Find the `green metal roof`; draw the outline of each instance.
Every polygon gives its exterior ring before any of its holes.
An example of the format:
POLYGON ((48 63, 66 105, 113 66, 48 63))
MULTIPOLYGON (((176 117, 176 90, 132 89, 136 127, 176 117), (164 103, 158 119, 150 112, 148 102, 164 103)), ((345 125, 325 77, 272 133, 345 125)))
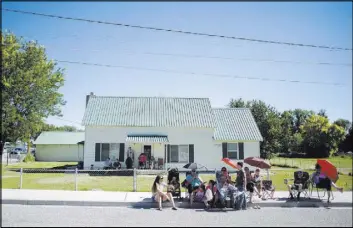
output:
POLYGON ((141 127, 198 127, 211 128, 215 127, 214 116, 209 99, 207 98, 184 98, 162 97, 114 97, 90 96, 84 115, 82 124, 86 126, 118 126, 141 127))
POLYGON ((167 136, 149 135, 128 135, 126 139, 127 142, 144 143, 142 142, 155 143, 169 143, 168 138, 167 136))
POLYGON ((215 140, 220 141, 230 141, 234 140, 245 141, 263 141, 261 134, 250 110, 246 108, 218 108, 213 110, 215 115, 216 123, 216 127, 214 135, 215 140))
POLYGON ((83 132, 59 132, 55 131, 51 132, 49 131, 47 132, 42 132, 35 141, 34 144, 38 145, 41 144, 58 144, 62 145, 64 144, 68 144, 73 145, 71 144, 76 144, 85 140, 85 133, 83 132))

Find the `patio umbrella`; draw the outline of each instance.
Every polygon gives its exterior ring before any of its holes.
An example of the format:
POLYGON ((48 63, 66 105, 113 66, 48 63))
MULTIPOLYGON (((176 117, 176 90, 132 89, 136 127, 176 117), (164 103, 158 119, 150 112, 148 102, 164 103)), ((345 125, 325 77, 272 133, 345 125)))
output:
POLYGON ((222 161, 233 168, 238 169, 237 166, 231 159, 227 158, 223 158, 222 161))
POLYGON ((267 169, 271 168, 271 165, 264 160, 264 159, 256 157, 249 157, 245 159, 244 158, 244 163, 248 164, 248 165, 256 167, 262 169, 267 169))
POLYGON ((208 169, 204 166, 197 163, 194 163, 190 162, 192 163, 187 163, 187 164, 182 167, 184 168, 189 169, 193 169, 197 170, 195 169, 205 168, 206 170, 208 169))
POLYGON ((331 181, 335 183, 338 179, 338 172, 336 167, 330 162, 326 160, 318 159, 317 162, 320 166, 321 168, 321 172, 325 174, 331 181))

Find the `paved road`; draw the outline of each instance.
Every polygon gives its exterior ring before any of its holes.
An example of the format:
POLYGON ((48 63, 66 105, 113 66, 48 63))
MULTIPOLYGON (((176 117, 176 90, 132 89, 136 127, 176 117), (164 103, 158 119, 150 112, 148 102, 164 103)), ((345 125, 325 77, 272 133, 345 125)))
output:
POLYGON ((190 227, 201 226, 205 227, 214 226, 237 226, 280 227, 278 226, 321 227, 333 226, 340 227, 352 227, 352 209, 336 208, 338 209, 312 208, 264 208, 259 210, 251 209, 244 211, 207 212, 203 210, 180 209, 177 211, 173 211, 169 208, 159 211, 152 209, 138 209, 118 207, 81 207, 59 206, 35 206, 13 205, 2 205, 2 227, 28 226, 32 227, 36 226, 40 227, 47 226, 66 226, 70 227, 79 226, 121 226, 148 226, 152 227, 161 226, 179 226, 190 227))

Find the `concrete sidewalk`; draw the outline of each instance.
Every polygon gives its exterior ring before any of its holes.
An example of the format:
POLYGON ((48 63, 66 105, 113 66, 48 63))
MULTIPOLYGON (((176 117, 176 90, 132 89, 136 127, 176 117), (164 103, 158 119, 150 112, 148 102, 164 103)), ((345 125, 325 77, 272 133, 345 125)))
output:
MULTIPOLYGON (((120 206, 143 208, 153 208, 157 206, 156 203, 152 202, 151 193, 147 192, 120 192, 98 191, 74 191, 52 190, 37 190, 15 189, 2 189, 2 204, 44 205, 59 205, 82 206, 120 206)), ((352 207, 352 192, 343 192, 345 193, 334 192, 334 199, 329 205, 326 203, 327 195, 323 200, 319 200, 315 191, 310 199, 305 199, 303 198, 299 201, 292 201, 288 200, 288 192, 276 192, 274 196, 278 199, 272 200, 262 200, 254 197, 254 202, 262 207, 346 207, 352 207)), ((190 208, 188 202, 175 200, 177 207, 184 208, 190 208)), ((192 208, 202 208, 205 206, 201 203, 194 203, 192 208)), ((170 206, 170 204, 166 202, 165 206, 170 206)))

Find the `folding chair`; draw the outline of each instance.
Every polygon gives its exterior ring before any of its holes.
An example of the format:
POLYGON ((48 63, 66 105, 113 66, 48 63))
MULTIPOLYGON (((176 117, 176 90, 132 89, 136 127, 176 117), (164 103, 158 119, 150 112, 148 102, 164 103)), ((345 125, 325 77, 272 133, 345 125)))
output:
MULTIPOLYGON (((287 184, 289 180, 295 181, 294 182, 291 186, 291 191, 293 195, 298 195, 299 193, 303 193, 305 197, 310 199, 309 189, 310 183, 309 172, 297 171, 295 172, 294 173, 294 179, 285 179, 285 184, 287 184), (302 173, 302 175, 300 178, 300 173, 302 173)), ((289 199, 290 197, 290 193, 288 197, 289 199)))
MULTIPOLYGON (((312 191, 313 193, 314 187, 316 189, 318 198, 321 199, 325 197, 327 190, 326 188, 321 188, 317 186, 316 185, 313 180, 310 180, 310 196, 312 196, 312 191), (320 196, 319 190, 321 189, 324 189, 324 192, 323 196, 320 196)), ((334 197, 332 189, 331 190, 330 192, 331 200, 334 200, 334 197)), ((329 198, 328 200, 330 200, 329 198)))
POLYGON ((262 180, 262 191, 263 199, 267 199, 271 198, 272 200, 273 196, 273 195, 275 191, 275 186, 274 188, 272 180, 262 180))

